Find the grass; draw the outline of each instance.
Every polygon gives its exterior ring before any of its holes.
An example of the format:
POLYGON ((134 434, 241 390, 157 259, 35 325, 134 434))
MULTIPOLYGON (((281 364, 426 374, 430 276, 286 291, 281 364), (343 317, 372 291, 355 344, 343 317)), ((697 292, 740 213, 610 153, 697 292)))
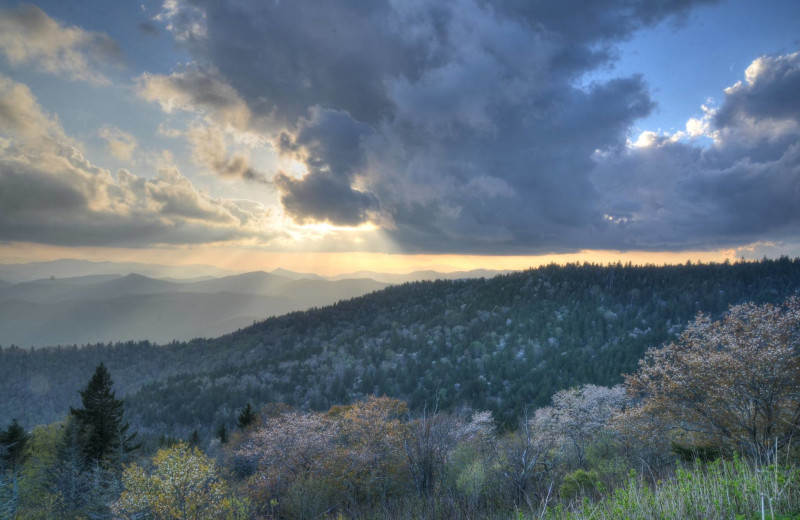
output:
POLYGON ((584 499, 550 507, 531 517, 550 520, 651 520, 686 519, 709 520, 775 520, 800 519, 800 468, 774 465, 758 468, 738 459, 730 461, 719 460, 712 463, 697 463, 692 466, 678 468, 673 478, 652 484, 632 470, 626 484, 594 502, 584 499))

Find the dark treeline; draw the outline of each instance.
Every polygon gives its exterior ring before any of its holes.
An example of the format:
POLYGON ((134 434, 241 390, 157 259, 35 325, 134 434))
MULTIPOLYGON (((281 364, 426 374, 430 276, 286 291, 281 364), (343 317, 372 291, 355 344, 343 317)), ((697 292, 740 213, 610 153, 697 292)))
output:
POLYGON ((678 335, 699 310, 717 318, 730 305, 744 302, 779 302, 800 289, 800 259, 783 258, 758 262, 669 266, 591 265, 549 266, 483 280, 419 282, 402 285, 327 307, 270 319, 222 337, 160 346, 145 342, 32 350, 4 347, 0 353, 0 418, 18 418, 26 427, 63 419, 64 410, 76 404, 76 391, 101 361, 112 371, 132 425, 143 433, 166 432, 186 438, 195 429, 207 439, 222 425, 235 426, 237 411, 249 402, 257 406, 278 400, 301 409, 322 410, 372 394, 403 399, 413 411, 436 406, 443 410, 462 407, 492 411, 496 420, 513 425, 526 407, 545 406, 556 391, 582 384, 612 385, 621 382, 621 374, 633 372, 646 349, 678 335))

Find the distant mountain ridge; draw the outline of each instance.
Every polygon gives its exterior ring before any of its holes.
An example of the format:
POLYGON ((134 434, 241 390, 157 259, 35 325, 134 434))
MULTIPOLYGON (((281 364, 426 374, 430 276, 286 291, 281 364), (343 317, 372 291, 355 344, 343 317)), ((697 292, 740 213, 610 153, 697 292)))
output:
POLYGON ((0 282, 0 344, 39 347, 55 345, 82 344, 122 340, 181 341, 199 337, 219 336, 268 317, 330 304, 397 284, 421 280, 473 278, 489 276, 500 272, 482 270, 447 273, 420 271, 404 274, 391 274, 366 271, 329 277, 279 268, 271 272, 259 271, 235 273, 204 265, 177 266, 137 263, 96 262, 67 259, 26 264, 0 264, 0 279, 23 280, 16 283, 0 282), (193 299, 176 295, 194 293, 193 299), (225 274, 219 277, 204 273, 225 274), (226 293, 224 298, 212 296, 226 293))
POLYGON ((164 343, 176 340, 219 336, 268 317, 325 305, 385 288, 388 284, 371 280, 336 280, 295 278, 258 271, 219 278, 180 282, 155 279, 138 274, 119 275, 97 275, 68 278, 36 280, 0 288, 0 345, 43 346, 93 343, 125 340, 147 340, 164 343))
POLYGON ((198 264, 174 266, 134 262, 97 262, 79 259, 61 259, 52 261, 14 264, 0 264, 0 280, 15 283, 54 278, 71 278, 95 275, 124 275, 135 273, 155 278, 173 277, 178 278, 192 278, 202 276, 210 276, 219 277, 232 275, 236 272, 207 265, 198 264))

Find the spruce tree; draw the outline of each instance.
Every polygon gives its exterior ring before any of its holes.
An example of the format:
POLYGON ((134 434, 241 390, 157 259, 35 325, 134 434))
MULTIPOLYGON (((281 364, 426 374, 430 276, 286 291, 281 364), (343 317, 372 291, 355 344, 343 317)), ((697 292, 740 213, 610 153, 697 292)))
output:
POLYGON ((25 449, 30 436, 15 418, 5 431, 0 430, 0 519, 12 519, 16 518, 20 498, 19 489, 19 482, 20 474, 26 455, 25 449))
POLYGON ((101 362, 85 388, 79 392, 82 400, 82 408, 77 409, 70 407, 70 413, 80 431, 82 440, 82 449, 86 465, 90 466, 97 462, 121 465, 123 456, 139 447, 133 443, 137 433, 128 435, 129 424, 123 421, 123 400, 115 398, 115 393, 112 389, 113 383, 110 374, 101 362))
POLYGON ((256 421, 257 417, 249 402, 238 416, 237 427, 241 430, 245 429, 256 421))
POLYGON ((219 440, 221 444, 226 444, 228 441, 228 434, 226 426, 223 422, 218 428, 216 434, 216 435, 219 440))
POLYGON ((30 438, 30 434, 14 419, 5 431, 0 431, 0 469, 15 471, 19 470, 25 460, 26 456, 25 449, 30 438))

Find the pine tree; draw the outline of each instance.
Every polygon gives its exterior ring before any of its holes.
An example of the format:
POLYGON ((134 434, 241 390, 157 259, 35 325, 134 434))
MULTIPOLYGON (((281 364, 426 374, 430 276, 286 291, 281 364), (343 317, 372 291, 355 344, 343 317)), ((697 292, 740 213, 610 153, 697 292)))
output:
POLYGON ((239 413, 238 418, 237 427, 241 430, 245 429, 256 421, 257 417, 249 402, 244 409, 239 413))
POLYGON ((218 439, 219 439, 221 444, 226 444, 228 441, 228 434, 226 426, 223 422, 217 430, 216 435, 218 439))
POLYGON ((85 389, 79 391, 82 401, 82 409, 69 408, 82 437, 82 449, 86 464, 90 467, 96 462, 113 463, 120 466, 124 462, 122 456, 138 448, 139 444, 134 444, 136 433, 128 435, 129 424, 123 421, 123 400, 115 398, 115 393, 112 389, 113 383, 109 372, 101 362, 85 389))
POLYGON ((0 430, 0 519, 12 519, 16 517, 19 500, 19 480, 21 469, 26 457, 25 448, 31 436, 21 427, 15 418, 5 431, 0 430))
POLYGON ((15 471, 19 470, 25 460, 26 456, 25 449, 30 438, 30 434, 14 419, 5 431, 0 431, 0 469, 15 471))

